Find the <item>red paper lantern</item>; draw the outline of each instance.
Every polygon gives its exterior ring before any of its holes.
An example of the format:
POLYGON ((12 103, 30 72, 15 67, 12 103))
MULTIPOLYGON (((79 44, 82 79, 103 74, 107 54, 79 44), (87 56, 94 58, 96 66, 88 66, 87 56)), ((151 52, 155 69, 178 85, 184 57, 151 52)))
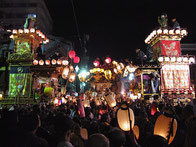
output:
POLYGON ((151 115, 154 115, 155 114, 157 109, 156 105, 157 104, 153 102, 151 106, 151 115))
POLYGON ((72 60, 74 58, 76 54, 74 50, 70 50, 72 51, 69 51, 69 56, 72 60))
POLYGON ((80 58, 77 56, 75 56, 73 60, 74 63, 79 63, 80 62, 80 58))
POLYGON ((105 60, 105 62, 109 64, 110 62, 111 64, 111 58, 107 57, 105 60))
POLYGON ((99 61, 94 61, 93 63, 95 67, 98 67, 100 63, 99 61))

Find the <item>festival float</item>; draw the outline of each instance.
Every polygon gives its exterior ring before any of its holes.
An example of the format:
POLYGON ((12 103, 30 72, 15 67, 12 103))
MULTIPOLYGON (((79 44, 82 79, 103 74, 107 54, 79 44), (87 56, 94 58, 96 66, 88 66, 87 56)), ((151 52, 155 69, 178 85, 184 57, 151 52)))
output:
POLYGON ((1 104, 6 105, 10 105, 17 104, 15 105, 32 104, 42 102, 49 102, 53 97, 60 99, 62 94, 63 96, 66 92, 66 87, 68 83, 72 83, 75 81, 76 75, 74 71, 74 64, 79 63, 80 59, 73 50, 69 51, 67 57, 62 57, 58 59, 45 59, 41 56, 39 56, 40 45, 48 44, 49 40, 40 30, 33 28, 26 28, 17 30, 13 29, 10 38, 14 40, 15 44, 13 53, 9 54, 7 61, 9 64, 10 73, 9 76, 9 90, 8 95, 3 95, 1 102, 1 104), (60 82, 60 93, 58 88, 60 82))
MULTIPOLYGON (((149 44, 151 46, 152 50, 152 58, 153 62, 157 62, 158 65, 160 69, 159 75, 155 76, 153 77, 155 77, 152 82, 154 82, 152 87, 151 83, 152 90, 153 88, 155 92, 156 91, 156 87, 155 87, 159 82, 160 86, 159 92, 160 94, 160 98, 165 99, 165 98, 170 99, 172 99, 175 103, 180 101, 184 103, 186 103, 190 101, 195 98, 195 90, 193 84, 191 84, 190 79, 190 64, 195 63, 195 57, 190 55, 182 55, 181 52, 180 43, 181 39, 188 35, 188 33, 186 29, 178 27, 179 28, 172 28, 167 26, 167 20, 159 21, 161 27, 154 30, 148 36, 145 40, 145 43, 149 44), (161 79, 156 81, 156 77, 161 79)), ((145 82, 143 80, 143 86, 145 82)))

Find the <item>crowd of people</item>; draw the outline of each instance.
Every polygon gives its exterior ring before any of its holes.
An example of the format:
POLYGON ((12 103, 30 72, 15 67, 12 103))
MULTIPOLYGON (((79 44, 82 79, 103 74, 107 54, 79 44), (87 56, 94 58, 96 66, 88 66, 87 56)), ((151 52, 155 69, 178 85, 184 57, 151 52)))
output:
MULTIPOLYGON (((94 101, 91 102, 90 107, 85 107, 85 114, 82 118, 79 113, 77 104, 80 100, 76 103, 69 101, 67 103, 56 106, 52 104, 42 104, 19 106, 14 106, 10 108, 5 107, 0 110, 0 123, 1 137, 0 146, 5 147, 74 147, 146 147, 168 147, 166 146, 175 147, 196 147, 196 120, 195 113, 196 105, 195 101, 187 105, 179 104, 175 106, 168 102, 156 103, 157 109, 156 113, 152 116, 151 111, 151 104, 147 104, 143 101, 138 101, 130 103, 130 107, 134 111, 135 119, 135 124, 139 125, 140 132, 138 140, 133 131, 124 132, 119 126, 117 120, 117 109, 111 108, 106 104, 96 106, 94 101), (175 111, 175 115, 178 125, 176 135, 172 143, 168 146, 167 140, 161 136, 153 135, 153 129, 157 118, 163 111, 166 107, 171 107, 175 111)), ((118 108, 120 104, 118 103, 116 107, 118 108)))

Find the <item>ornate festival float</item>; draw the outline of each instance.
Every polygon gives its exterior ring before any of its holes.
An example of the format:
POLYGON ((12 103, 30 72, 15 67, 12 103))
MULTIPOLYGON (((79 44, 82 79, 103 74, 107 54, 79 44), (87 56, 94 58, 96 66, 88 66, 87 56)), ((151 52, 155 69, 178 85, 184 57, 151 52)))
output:
MULTIPOLYGON (((161 96, 161 98, 166 98, 174 100, 175 103, 181 101, 185 103, 189 102, 191 99, 195 98, 195 90, 193 85, 191 84, 190 79, 190 64, 195 63, 195 57, 190 55, 182 55, 181 53, 180 42, 183 37, 187 36, 188 33, 186 29, 178 27, 180 26, 174 24, 174 27, 168 27, 167 22, 167 16, 163 15, 158 19, 160 26, 160 27, 152 31, 145 40, 145 43, 149 44, 151 49, 152 54, 152 60, 153 62, 157 62, 160 66, 160 76, 161 80, 160 84, 161 84, 160 90, 159 92, 161 96)), ((156 92, 156 79, 154 79, 154 88, 153 88, 156 92)))
POLYGON ((75 81, 76 75, 74 71, 74 63, 79 63, 80 59, 76 54, 75 51, 71 50, 67 54, 67 56, 65 56, 53 59, 47 59, 42 55, 41 46, 45 44, 49 43, 49 40, 40 30, 33 28, 33 24, 34 20, 30 17, 26 18, 31 20, 25 22, 24 29, 12 30, 12 34, 11 34, 10 38, 14 40, 15 44, 14 48, 14 52, 9 55, 7 61, 9 64, 10 71, 9 78, 9 90, 8 95, 3 95, 2 98, 1 104, 6 105, 11 105, 15 104, 17 105, 38 103, 43 101, 48 102, 54 97, 60 99, 62 95, 66 94, 66 87, 68 83, 72 83, 75 81))
POLYGON ((48 38, 39 30, 34 29, 36 28, 23 28, 25 29, 13 30, 11 35, 10 38, 14 40, 15 44, 14 48, 14 52, 9 55, 8 58, 7 62, 9 63, 10 72, 9 77, 9 90, 8 97, 3 98, 2 104, 17 104, 30 103, 34 103, 33 98, 32 88, 33 82, 32 83, 33 77, 33 72, 32 74, 30 67, 31 69, 33 59, 36 58, 37 47, 38 48, 40 44, 44 43, 45 44, 49 42, 48 38))

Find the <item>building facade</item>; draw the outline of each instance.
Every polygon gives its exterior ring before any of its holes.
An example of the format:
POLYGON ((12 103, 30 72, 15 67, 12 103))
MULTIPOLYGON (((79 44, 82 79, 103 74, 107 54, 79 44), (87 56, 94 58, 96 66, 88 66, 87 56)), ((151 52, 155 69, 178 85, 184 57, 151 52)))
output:
POLYGON ((25 19, 27 18, 29 14, 34 15, 36 18, 36 25, 35 23, 36 28, 41 30, 44 34, 51 34, 52 32, 52 23, 53 25, 52 19, 44 1, 45 0, 0 0, 0 19, 1 25, 5 26, 6 29, 16 29, 23 28, 25 23, 25 19))

